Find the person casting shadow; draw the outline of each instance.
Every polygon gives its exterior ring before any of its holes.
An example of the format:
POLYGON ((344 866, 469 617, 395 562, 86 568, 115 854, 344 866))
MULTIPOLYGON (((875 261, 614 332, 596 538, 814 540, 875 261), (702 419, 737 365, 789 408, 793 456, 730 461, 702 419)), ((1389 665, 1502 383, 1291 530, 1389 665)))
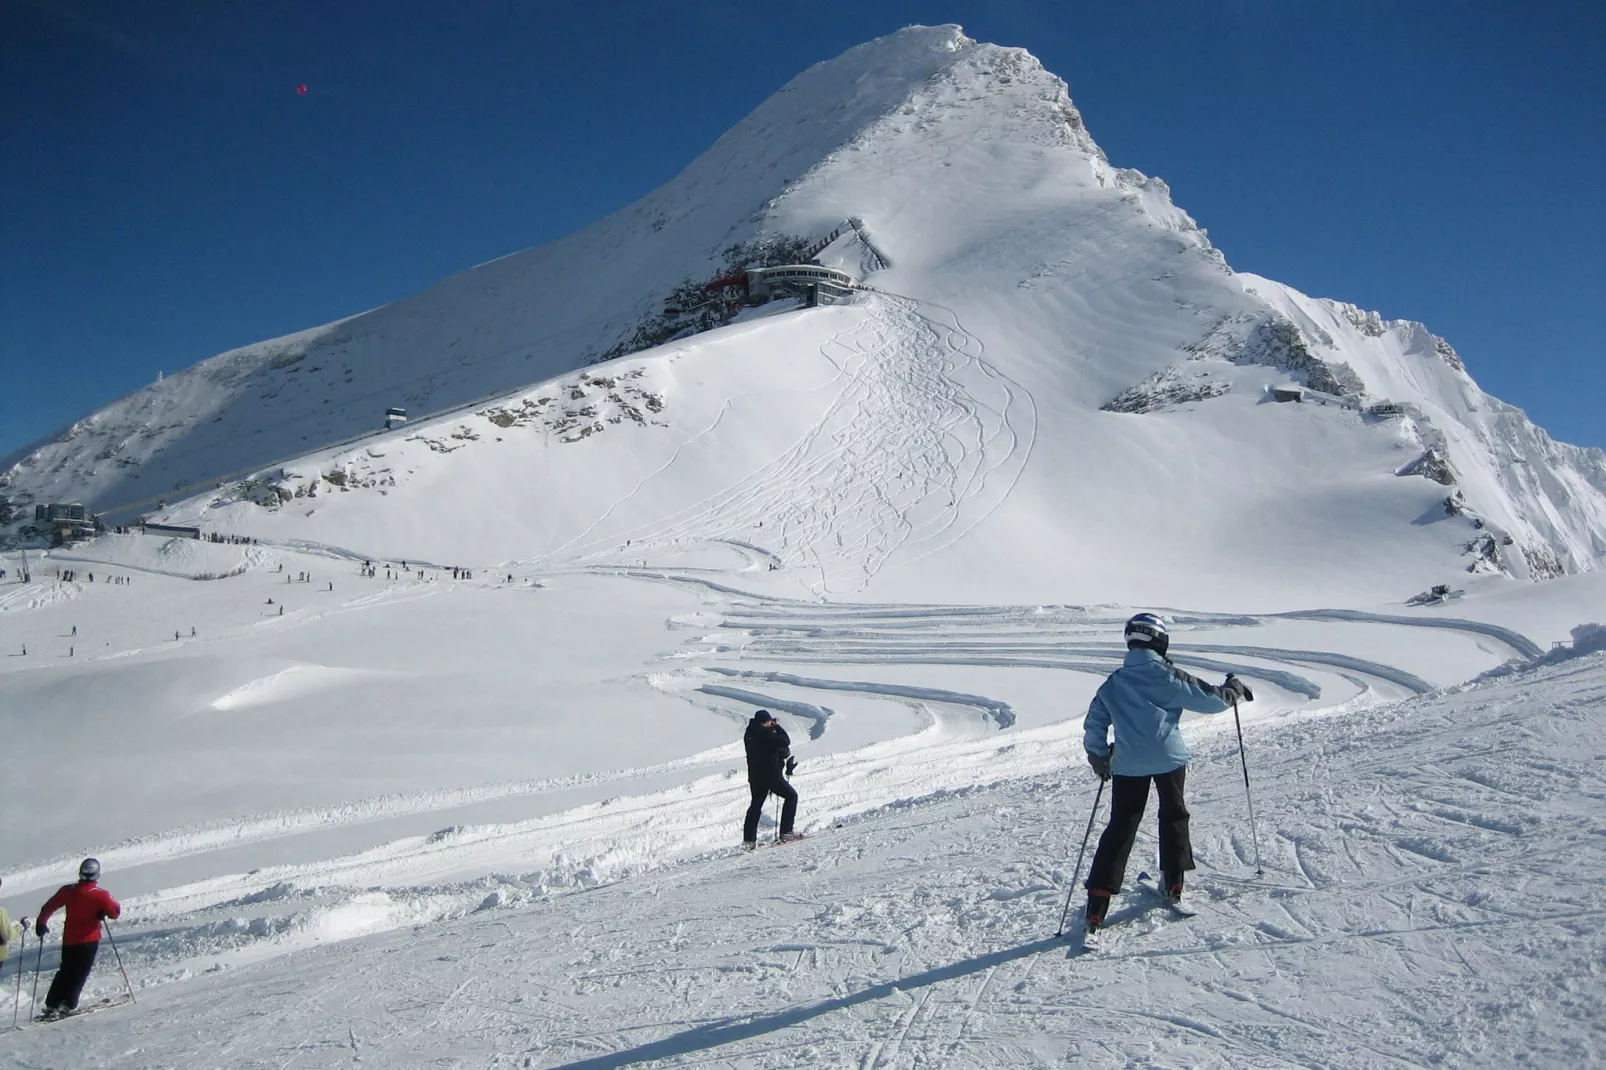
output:
POLYGON ((120 904, 97 884, 101 868, 96 858, 86 858, 80 865, 78 883, 61 887, 42 907, 36 920, 35 931, 41 942, 49 931, 47 923, 56 910, 65 908, 66 916, 59 968, 48 990, 43 1017, 47 1019, 75 1013, 83 987, 93 967, 98 949, 102 918, 120 918, 120 904))
POLYGON ((1084 719, 1084 745, 1089 765, 1101 780, 1112 781, 1112 808, 1109 823, 1101 836, 1087 881, 1086 930, 1092 935, 1103 925, 1112 896, 1121 891, 1129 856, 1146 808, 1151 782, 1158 793, 1160 892, 1169 901, 1180 905, 1185 873, 1195 868, 1190 839, 1190 815, 1183 798, 1189 753, 1178 728, 1183 710, 1217 714, 1254 697, 1250 689, 1230 673, 1220 687, 1191 676, 1168 660, 1169 632, 1162 619, 1151 613, 1138 613, 1127 622, 1123 633, 1128 649, 1121 668, 1112 673, 1099 688, 1084 719))
POLYGON ((743 847, 749 850, 756 848, 758 823, 768 796, 773 793, 783 800, 783 805, 777 842, 786 842, 799 838, 793 831, 798 801, 797 793, 785 777, 795 771, 797 761, 791 757, 789 735, 767 710, 759 709, 745 728, 744 741, 752 800, 745 819, 743 831, 743 847))

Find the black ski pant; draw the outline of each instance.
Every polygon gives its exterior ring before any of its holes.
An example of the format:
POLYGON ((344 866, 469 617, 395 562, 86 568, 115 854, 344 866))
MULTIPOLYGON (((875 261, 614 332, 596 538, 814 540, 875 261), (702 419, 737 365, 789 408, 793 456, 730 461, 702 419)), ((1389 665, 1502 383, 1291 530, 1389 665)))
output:
POLYGON ((1111 776, 1112 813, 1109 822, 1101 837, 1085 887, 1091 891, 1104 891, 1114 894, 1120 891, 1132 847, 1146 808, 1151 779, 1159 796, 1158 824, 1160 867, 1162 874, 1172 879, 1180 879, 1182 873, 1195 868, 1189 834, 1189 814, 1184 801, 1185 765, 1167 773, 1150 776, 1111 776))
POLYGON ((83 987, 93 967, 98 949, 98 941, 62 946, 59 967, 50 985, 45 1002, 45 1010, 76 1010, 83 987))
POLYGON ((798 803, 798 796, 795 789, 785 780, 778 777, 774 780, 764 783, 750 782, 752 798, 744 823, 743 834, 744 843, 756 841, 758 824, 769 795, 773 793, 783 800, 779 834, 784 836, 792 832, 798 803))

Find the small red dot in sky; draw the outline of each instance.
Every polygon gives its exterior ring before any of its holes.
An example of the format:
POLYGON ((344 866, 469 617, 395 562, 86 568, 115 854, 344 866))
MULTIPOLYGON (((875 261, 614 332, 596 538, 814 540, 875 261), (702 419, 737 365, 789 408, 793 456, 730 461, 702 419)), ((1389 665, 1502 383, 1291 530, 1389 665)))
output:
POLYGON ((300 95, 305 95, 307 91, 307 86, 304 84, 298 84, 296 87, 296 92, 300 95))

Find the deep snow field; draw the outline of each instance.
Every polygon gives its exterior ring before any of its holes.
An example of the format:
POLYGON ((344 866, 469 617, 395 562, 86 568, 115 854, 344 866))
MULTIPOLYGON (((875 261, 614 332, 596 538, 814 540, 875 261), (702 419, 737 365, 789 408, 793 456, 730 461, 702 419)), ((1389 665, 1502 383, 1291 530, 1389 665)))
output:
MULTIPOLYGON (((1230 715, 1191 721, 1199 918, 1169 922, 1129 890, 1109 945, 1094 958, 1052 937, 1096 784, 1081 760, 1080 715, 1099 678, 1117 663, 1123 607, 835 604, 742 593, 745 564, 729 572, 618 567, 478 570, 463 580, 434 563, 362 577, 359 562, 318 550, 113 535, 30 559, 35 583, 0 583, 0 714, 18 757, 0 786, 5 812, 33 815, 4 825, 5 907, 26 915, 92 851, 126 909, 116 933, 140 1003, 0 1038, 14 1066, 597 1066, 1123 1066, 1587 1065, 1601 1056, 1603 918, 1606 662, 1597 654, 1464 686, 1460 680, 1543 653, 1606 601, 1601 573, 1530 585, 1491 577, 1446 605, 1246 616, 1172 608, 1177 661, 1212 678, 1232 668, 1254 681, 1258 700, 1243 710, 1266 874, 1258 881, 1230 715), (776 709, 798 743, 804 843, 740 855, 740 725, 758 704, 776 709)), ((91 980, 90 997, 117 996, 122 981, 108 957, 91 980)))

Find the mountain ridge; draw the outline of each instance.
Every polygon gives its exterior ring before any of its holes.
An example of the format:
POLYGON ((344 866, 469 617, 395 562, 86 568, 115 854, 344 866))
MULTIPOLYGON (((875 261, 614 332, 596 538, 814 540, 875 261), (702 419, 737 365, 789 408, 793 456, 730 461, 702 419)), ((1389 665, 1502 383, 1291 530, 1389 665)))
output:
MULTIPOLYGON (((130 501, 162 505, 226 476, 306 494, 305 476, 259 478, 261 466, 318 467, 358 454, 387 405, 408 405, 416 421, 401 437, 442 458, 495 427, 485 412, 535 404, 557 386, 586 397, 602 372, 580 371, 641 327, 675 287, 717 272, 721 251, 762 239, 843 236, 818 254, 874 285, 880 310, 843 313, 879 339, 872 390, 913 412, 926 404, 885 386, 920 378, 919 359, 960 362, 975 381, 926 384, 957 397, 961 422, 984 410, 967 391, 1003 389, 992 416, 972 421, 969 462, 930 453, 918 481, 953 466, 1012 473, 1036 513, 1056 513, 1059 490, 1024 458, 1047 449, 1049 470, 1077 470, 1091 456, 1121 471, 1081 480, 1079 496, 1119 502, 1136 478, 1212 517, 1220 506, 1158 461, 1169 449, 1200 458, 1221 452, 1214 476, 1248 471, 1282 527, 1276 557, 1313 538, 1313 517, 1297 518, 1273 486, 1294 477, 1268 461, 1303 433, 1252 417, 1269 440, 1235 439, 1223 405, 1264 404, 1279 374, 1334 407, 1315 433, 1343 441, 1355 464, 1332 467, 1332 451, 1311 455, 1310 484, 1352 487, 1314 503, 1325 524, 1375 526, 1381 513, 1442 529, 1428 546, 1401 534, 1376 537, 1418 546, 1413 572, 1453 566, 1535 578, 1596 567, 1606 551, 1606 453, 1555 443, 1517 410, 1479 391, 1450 346, 1417 323, 1390 320, 1233 270, 1161 180, 1112 166, 1087 132, 1063 82, 1023 50, 976 43, 955 26, 911 27, 809 68, 728 131, 669 184, 573 235, 480 265, 399 302, 296 334, 223 353, 76 422, 60 440, 30 452, 0 478, 0 491, 17 503, 81 496, 99 507, 130 501), (1110 412, 1107 405, 1156 378, 1207 383, 1170 410, 1110 412), (1033 440, 1002 430, 1011 404, 1017 420, 1030 408, 1033 440), (1013 436, 1022 455, 986 458, 987 447, 1013 436), (417 425, 417 409, 439 413, 440 433, 417 425), (1349 515, 1329 512, 1346 494, 1358 494, 1349 515), (887 358, 899 345, 923 358, 887 358)), ((677 410, 639 423, 644 430, 675 418, 685 394, 657 382, 666 367, 750 338, 842 374, 831 333, 770 317, 626 358, 620 367, 677 410)), ((500 508, 501 524, 525 536, 473 541, 486 560, 550 556, 608 515, 630 530, 653 530, 651 517, 629 519, 541 459, 522 457, 523 476, 577 503, 563 524, 500 508)), ((252 495, 226 491, 177 510, 195 521, 260 528, 266 518, 237 505, 252 495)), ((541 426, 600 430, 638 404, 605 398, 608 417, 583 416, 583 401, 541 426)), ((1168 525, 1160 505, 1105 506, 1091 523, 1168 525)), ((721 455, 687 487, 741 479, 740 465, 721 455)), ((873 487, 839 487, 829 492, 896 500, 890 467, 873 487)), ((1066 555, 1110 537, 1061 518, 1083 536, 1042 552, 1066 555)), ((907 501, 862 523, 908 529, 907 501)), ((818 552, 824 521, 809 520, 798 561, 818 552)), ((687 507, 668 486, 651 506, 672 515, 687 507)), ((318 521, 295 537, 350 542, 318 521)), ((785 455, 786 445, 746 443, 754 458, 785 455)), ((614 462, 612 446, 580 462, 592 470, 614 462)), ((842 319, 816 310, 804 318, 821 329, 842 319)), ((815 503, 770 504, 815 516, 815 503)), ((633 480, 663 469, 658 454, 633 480)), ((756 539, 752 525, 720 537, 756 539)), ((1207 567, 1185 555, 1170 568, 1207 567)), ((892 435, 882 449, 910 448, 892 435)))

